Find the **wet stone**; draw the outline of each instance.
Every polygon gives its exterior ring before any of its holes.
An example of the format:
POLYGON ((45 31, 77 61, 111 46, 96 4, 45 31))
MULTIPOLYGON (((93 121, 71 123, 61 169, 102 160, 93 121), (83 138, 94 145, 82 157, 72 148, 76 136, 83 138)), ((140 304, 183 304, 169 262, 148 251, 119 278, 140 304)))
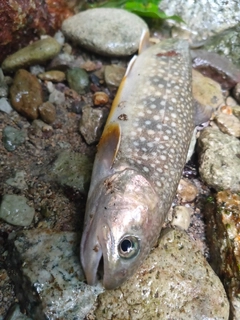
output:
POLYGON ((240 137, 240 121, 236 116, 232 114, 228 114, 220 112, 214 118, 214 120, 222 132, 230 135, 236 137, 240 137))
POLYGON ((107 87, 110 89, 118 88, 127 69, 117 65, 109 65, 105 67, 104 76, 107 87))
POLYGON ((63 33, 69 38, 87 49, 103 55, 112 56, 127 56, 132 54, 138 50, 139 42, 143 30, 148 30, 146 23, 139 17, 125 10, 112 8, 97 8, 84 11, 79 13, 74 16, 69 18, 63 22, 62 27, 63 33))
POLYGON ((3 144, 6 149, 11 152, 15 150, 19 145, 23 144, 26 138, 26 132, 16 129, 15 128, 10 126, 6 126, 3 130, 3 133, 2 138, 3 144))
POLYGON ((97 296, 102 290, 101 286, 95 287, 84 284, 84 276, 79 259, 79 234, 71 232, 59 232, 39 230, 32 230, 30 231, 23 231, 11 236, 10 242, 9 263, 13 271, 11 277, 15 285, 17 297, 21 306, 31 318, 36 320, 51 319, 83 320, 93 305, 97 296))
POLYGON ((187 230, 190 224, 190 220, 192 212, 192 209, 184 206, 175 206, 173 209, 173 216, 171 224, 172 226, 177 227, 183 230, 187 230))
POLYGON ((2 64, 2 69, 5 71, 12 71, 29 66, 36 64, 40 64, 52 58, 58 54, 61 48, 61 46, 55 39, 51 37, 47 37, 47 38, 37 41, 7 57, 2 64))
POLYGON ((10 104, 6 98, 0 98, 0 110, 3 112, 10 114, 13 109, 12 108, 10 104))
POLYGON ((69 85, 71 89, 75 90, 77 93, 82 94, 87 93, 89 90, 90 81, 89 83, 89 77, 86 71, 80 68, 72 68, 67 71, 67 80, 69 85))
POLYGON ((26 204, 27 200, 24 196, 14 195, 4 195, 0 206, 0 218, 7 222, 7 223, 18 226, 26 226, 30 225, 33 219, 35 212, 34 208, 30 207, 27 203, 26 204))
POLYGON ((108 95, 104 92, 96 92, 95 94, 94 92, 93 98, 93 102, 95 106, 99 106, 107 104, 107 103, 109 99, 108 95))
POLYGON ((39 106, 39 113, 42 120, 47 123, 50 124, 54 122, 56 118, 56 109, 54 105, 50 102, 48 101, 39 106))
POLYGON ((240 142, 237 138, 223 133, 216 128, 209 127, 201 131, 198 141, 199 170, 200 175, 203 182, 216 190, 224 190, 229 189, 236 192, 240 192, 240 182, 239 178, 240 166, 240 142))
POLYGON ((21 69, 16 72, 13 83, 10 89, 10 97, 11 103, 14 109, 21 114, 27 118, 32 120, 38 118, 38 106, 43 103, 42 92, 41 84, 38 81, 36 77, 25 70, 21 69))
POLYGON ((95 312, 96 319, 134 320, 147 319, 155 320, 162 319, 194 320, 199 319, 203 319, 228 320, 229 314, 229 304, 222 284, 202 255, 198 247, 190 239, 184 231, 177 230, 166 230, 159 241, 158 246, 154 249, 136 274, 127 281, 118 289, 106 291, 98 297, 98 301, 97 308, 95 312))
POLYGON ((80 133, 82 134, 85 140, 89 145, 98 142, 100 138, 105 124, 107 119, 107 114, 106 110, 102 109, 96 109, 87 105, 82 108, 82 117, 80 121, 79 128, 80 133))
POLYGON ((197 188, 190 180, 186 179, 181 179, 178 186, 177 193, 182 202, 186 203, 187 202, 193 202, 196 198, 198 194, 198 190, 197 188))
POLYGON ((38 74, 38 78, 44 81, 61 82, 63 82, 66 78, 65 73, 61 71, 56 70, 53 70, 38 74))

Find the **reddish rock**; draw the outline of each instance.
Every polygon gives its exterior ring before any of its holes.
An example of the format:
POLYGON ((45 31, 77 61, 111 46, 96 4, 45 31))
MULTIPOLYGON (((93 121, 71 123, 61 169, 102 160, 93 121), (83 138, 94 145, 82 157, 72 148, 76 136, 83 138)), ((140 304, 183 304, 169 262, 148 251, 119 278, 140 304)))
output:
POLYGON ((23 115, 27 118, 32 120, 38 118, 38 107, 43 103, 42 96, 42 89, 41 85, 36 77, 24 69, 20 69, 15 75, 12 85, 10 89, 10 96, 12 107, 18 112, 23 115))

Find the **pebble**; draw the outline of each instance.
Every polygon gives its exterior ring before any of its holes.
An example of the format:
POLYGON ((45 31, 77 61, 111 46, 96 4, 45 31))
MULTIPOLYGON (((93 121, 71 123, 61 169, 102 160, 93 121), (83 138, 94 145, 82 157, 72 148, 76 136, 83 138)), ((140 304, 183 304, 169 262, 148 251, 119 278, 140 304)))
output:
POLYGON ((34 66, 30 66, 30 73, 37 76, 38 74, 43 73, 45 72, 45 68, 43 66, 37 65, 32 65, 34 66))
POLYGON ((230 96, 228 96, 226 100, 226 105, 232 107, 236 106, 238 104, 236 100, 230 96))
POLYGON ((232 112, 240 121, 240 106, 236 105, 232 107, 232 112))
POLYGON ((237 83, 233 90, 233 95, 237 102, 240 103, 240 83, 237 83))
POLYGON ((148 29, 147 24, 140 18, 134 14, 122 9, 108 8, 95 8, 97 9, 92 9, 81 12, 65 20, 62 25, 62 30, 65 35, 72 40, 87 49, 103 55, 112 56, 129 56, 138 50, 139 42, 143 31, 148 29))
POLYGON ((96 92, 95 94, 94 92, 93 98, 93 102, 95 106, 100 106, 104 105, 108 103, 109 99, 108 95, 104 92, 96 92))
POLYGON ((10 152, 14 151, 17 147, 18 146, 24 143, 25 140, 27 135, 25 131, 22 131, 10 126, 6 126, 3 130, 2 137, 3 144, 6 149, 10 152))
POLYGON ((229 314, 229 304, 222 284, 209 265, 201 253, 198 246, 194 243, 184 231, 167 229, 162 235, 158 244, 145 261, 136 274, 127 281, 118 289, 105 291, 98 298, 97 308, 94 314, 97 319, 106 320, 110 319, 119 320, 134 320, 149 319, 153 320, 164 319, 192 320, 201 319, 228 320, 229 314))
POLYGON ((6 113, 9 114, 10 114, 13 109, 12 108, 10 104, 7 99, 3 97, 4 98, 0 98, 0 109, 1 111, 6 113))
POLYGON ((239 177, 240 167, 240 160, 239 156, 240 152, 240 141, 236 137, 225 134, 221 132, 218 128, 214 128, 208 127, 201 131, 198 140, 198 146, 199 170, 200 176, 203 182, 210 187, 216 190, 224 190, 229 189, 236 192, 240 192, 240 181, 239 177))
POLYGON ((240 137, 240 121, 236 116, 232 114, 228 114, 221 112, 214 117, 214 120, 219 128, 222 132, 230 135, 236 137, 240 137))
POLYGON ((51 59, 55 56, 60 52, 61 46, 55 39, 51 37, 44 38, 46 39, 39 40, 31 44, 26 47, 19 50, 13 54, 9 56, 3 61, 2 66, 3 71, 11 72, 16 70, 20 68, 24 68, 31 65, 40 64, 46 61, 51 59))
POLYGON ((90 80, 89 82, 89 77, 86 71, 80 68, 76 68, 78 67, 70 69, 67 72, 67 80, 70 88, 76 91, 76 92, 80 94, 84 94, 88 92, 89 90, 90 80))
POLYGON ((42 73, 38 74, 38 78, 44 81, 61 82, 65 81, 66 77, 64 72, 56 70, 52 70, 42 73))
POLYGON ((16 195, 5 195, 2 197, 2 201, 0 207, 0 218, 7 222, 7 223, 18 226, 26 226, 30 225, 33 219, 35 212, 34 208, 30 207, 27 203, 26 204, 27 200, 24 196, 16 195))
POLYGON ((50 102, 48 101, 39 106, 39 108, 38 108, 41 119, 48 124, 50 124, 54 122, 56 118, 56 109, 54 105, 50 102))
POLYGON ((51 93, 50 94, 48 99, 50 103, 58 105, 63 104, 65 101, 65 94, 62 92, 58 90, 53 87, 53 89, 51 93))
POLYGON ((15 174, 15 176, 6 180, 6 184, 10 185, 11 186, 20 190, 25 190, 27 189, 27 185, 25 179, 26 172, 24 171, 17 171, 15 174))
POLYGON ((9 252, 9 262, 13 271, 11 275, 15 285, 17 297, 22 307, 32 319, 56 319, 83 320, 93 306, 98 294, 103 291, 102 286, 90 286, 84 283, 85 278, 79 260, 79 248, 80 234, 72 232, 57 232, 53 230, 30 230, 11 234, 9 252))
POLYGON ((38 118, 38 108, 43 102, 43 98, 42 89, 41 85, 36 77, 23 69, 21 69, 16 72, 13 83, 10 89, 10 100, 12 105, 15 110, 27 118, 31 120, 38 118))
POLYGON ((172 226, 180 228, 182 230, 187 230, 189 227, 191 219, 192 209, 184 206, 175 206, 173 209, 173 216, 171 224, 172 226))
POLYGON ((177 191, 178 195, 182 202, 186 203, 187 202, 193 202, 196 198, 198 194, 198 190, 197 188, 190 180, 186 179, 181 179, 179 183, 177 191))
POLYGON ((65 39, 65 38, 61 30, 59 30, 55 33, 54 38, 61 46, 64 45, 65 39))
POLYGON ((97 143, 100 139, 103 129, 107 119, 107 115, 105 110, 101 108, 102 109, 97 109, 93 108, 88 105, 87 105, 82 108, 82 117, 80 121, 79 128, 80 133, 82 134, 85 140, 89 145, 95 143, 97 143))
POLYGON ((125 74, 126 70, 127 69, 118 65, 108 65, 105 67, 104 74, 104 78, 107 86, 110 90, 113 89, 118 88, 125 74))

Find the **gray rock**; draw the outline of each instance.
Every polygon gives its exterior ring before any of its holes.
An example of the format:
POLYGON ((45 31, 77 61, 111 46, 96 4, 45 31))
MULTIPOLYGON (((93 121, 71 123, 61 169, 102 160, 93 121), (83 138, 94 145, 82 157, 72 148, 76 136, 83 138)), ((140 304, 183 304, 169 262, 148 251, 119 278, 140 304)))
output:
POLYGON ((18 226, 26 226, 30 225, 33 219, 35 212, 34 208, 30 207, 27 203, 26 204, 27 200, 24 196, 14 195, 4 195, 0 206, 0 218, 7 222, 7 223, 18 226))
POLYGON ((52 58, 58 54, 61 48, 61 46, 55 39, 51 37, 47 37, 47 38, 37 41, 24 48, 20 49, 20 50, 9 56, 3 61, 2 66, 3 71, 14 71, 18 69, 37 64, 40 64, 52 58))
POLYGON ((3 112, 10 114, 13 109, 7 99, 3 97, 3 98, 0 99, 0 110, 3 112))
POLYGON ((3 144, 6 149, 11 152, 15 150, 17 146, 21 145, 25 140, 27 135, 26 136, 26 132, 16 129, 15 128, 10 126, 6 126, 3 130, 3 133, 2 138, 3 144))
POLYGON ((199 166, 199 170, 201 178, 208 186, 213 188, 217 190, 222 190, 229 189, 233 191, 240 192, 240 160, 239 156, 240 152, 240 142, 237 138, 228 135, 221 132, 215 128, 208 127, 201 132, 198 141, 199 166))
POLYGON ((67 186, 76 189, 80 191, 80 193, 86 194, 88 190, 90 182, 93 162, 93 160, 87 156, 76 152, 71 152, 68 150, 64 150, 60 152, 56 159, 47 172, 50 172, 49 177, 55 180, 62 186, 67 186))
POLYGON ((104 73, 104 77, 107 87, 110 89, 118 88, 126 71, 126 68, 124 68, 118 65, 107 65, 105 68, 104 73))
POLYGON ((223 0, 203 0, 199 1, 185 0, 175 0, 170 2, 167 0, 162 0, 159 7, 168 15, 177 15, 181 17, 186 23, 181 25, 182 29, 189 30, 191 33, 192 38, 199 40, 205 39, 209 36, 216 33, 234 26, 238 24, 240 19, 240 5, 238 1, 232 0, 227 1, 223 0))
POLYGON ((89 77, 86 71, 80 68, 72 68, 67 71, 67 80, 69 85, 71 89, 75 90, 77 93, 82 94, 87 93, 89 90, 90 80, 89 82, 89 77))
POLYGON ((64 21, 62 25, 62 30, 67 37, 76 42, 87 49, 103 55, 112 56, 127 56, 132 54, 138 50, 139 42, 143 30, 147 30, 148 28, 145 22, 137 16, 125 10, 112 8, 97 8, 84 11, 64 21))
POLYGON ((155 248, 136 274, 118 289, 107 291, 100 295, 98 299, 98 306, 95 312, 96 319, 135 320, 143 319, 148 320, 166 319, 167 320, 174 319, 183 320, 190 319, 195 320, 212 319, 219 320, 228 319, 229 315, 229 304, 223 287, 218 277, 217 277, 200 252, 199 248, 194 244, 184 232, 177 230, 167 231, 162 237, 157 247, 155 248))
POLYGON ((101 286, 95 287, 89 286, 84 283, 84 278, 79 259, 79 234, 71 232, 61 232, 33 230, 18 233, 11 236, 9 258, 9 262, 12 272, 11 277, 15 285, 17 297, 23 309, 27 311, 28 316, 36 320, 48 319, 57 320, 57 319, 80 320, 84 319, 91 308, 97 296, 102 290, 101 286))
POLYGON ((106 111, 103 109, 96 109, 87 105, 82 108, 82 117, 80 121, 79 128, 79 130, 88 144, 92 144, 98 142, 101 136, 107 117, 106 111))
POLYGON ((12 178, 7 179, 6 182, 9 185, 21 190, 23 190, 27 189, 27 185, 25 179, 26 172, 24 171, 18 171, 14 174, 16 175, 12 178))

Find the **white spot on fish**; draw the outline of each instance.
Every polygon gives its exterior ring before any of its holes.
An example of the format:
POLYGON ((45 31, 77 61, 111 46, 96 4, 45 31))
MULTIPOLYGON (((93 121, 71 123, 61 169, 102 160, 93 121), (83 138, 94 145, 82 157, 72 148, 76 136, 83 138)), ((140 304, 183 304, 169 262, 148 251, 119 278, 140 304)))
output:
POLYGON ((149 129, 151 130, 147 130, 147 134, 152 135, 154 135, 155 131, 154 133, 154 130, 149 129))

